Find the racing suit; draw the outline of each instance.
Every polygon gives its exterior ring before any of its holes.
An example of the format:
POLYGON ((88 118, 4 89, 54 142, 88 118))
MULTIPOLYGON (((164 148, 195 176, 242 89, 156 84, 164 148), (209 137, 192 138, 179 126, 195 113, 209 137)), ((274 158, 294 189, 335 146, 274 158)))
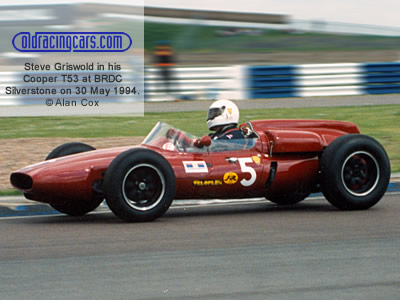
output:
POLYGON ((233 124, 230 124, 225 126, 213 133, 208 134, 212 140, 226 140, 241 139, 245 139, 245 137, 242 131, 233 124))

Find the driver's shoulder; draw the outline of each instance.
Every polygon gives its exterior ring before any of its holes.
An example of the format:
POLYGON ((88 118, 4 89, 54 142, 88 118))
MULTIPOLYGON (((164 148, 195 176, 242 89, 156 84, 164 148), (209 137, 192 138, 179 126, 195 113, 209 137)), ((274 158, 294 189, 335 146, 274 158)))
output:
POLYGON ((243 133, 239 128, 235 127, 234 128, 230 128, 222 132, 220 132, 210 133, 209 135, 212 140, 224 140, 239 139, 243 139, 245 138, 243 133))
POLYGON ((244 137, 243 132, 238 128, 233 128, 228 130, 224 133, 224 137, 225 135, 227 139, 243 139, 244 137))

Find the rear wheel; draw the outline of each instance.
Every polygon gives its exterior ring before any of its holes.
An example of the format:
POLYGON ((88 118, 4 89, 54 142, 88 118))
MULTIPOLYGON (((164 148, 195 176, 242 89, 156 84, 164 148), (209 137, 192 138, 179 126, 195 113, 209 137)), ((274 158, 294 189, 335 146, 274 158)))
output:
POLYGON ((350 134, 338 138, 332 142, 324 152, 321 158, 320 164, 321 178, 321 188, 324 195, 331 204, 338 208, 346 210, 368 209, 374 205, 381 199, 385 192, 389 183, 390 177, 390 163, 387 155, 384 149, 377 141, 370 137, 364 135, 354 134, 350 134))
POLYGON ((113 160, 107 170, 104 179, 104 190, 107 203, 110 208, 117 216, 126 221, 151 221, 163 215, 167 210, 171 204, 174 198, 176 189, 176 182, 175 175, 168 161, 156 152, 146 149, 133 149, 122 153, 113 160))
MULTIPOLYGON (((92 199, 78 202, 72 201, 65 201, 63 202, 50 204, 53 208, 62 213, 67 214, 73 216, 82 216, 95 209, 99 206, 104 199, 103 195, 94 194, 92 199)), ((61 145, 55 148, 45 159, 48 160, 69 155, 95 150, 95 148, 89 145, 82 143, 76 142, 72 142, 61 145)))

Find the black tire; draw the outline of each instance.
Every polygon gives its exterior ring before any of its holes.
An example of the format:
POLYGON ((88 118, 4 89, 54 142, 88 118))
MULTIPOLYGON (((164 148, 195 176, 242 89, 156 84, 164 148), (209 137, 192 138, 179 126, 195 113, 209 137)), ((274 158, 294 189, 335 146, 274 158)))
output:
POLYGON ((349 134, 340 137, 335 140, 325 149, 320 160, 321 186, 322 191, 327 200, 334 206, 343 210, 360 210, 367 209, 375 205, 383 196, 389 183, 390 177, 390 163, 386 152, 382 146, 374 139, 368 136, 357 134, 349 134))
POLYGON ((169 208, 175 196, 176 190, 176 180, 175 175, 168 161, 163 157, 154 151, 146 149, 132 149, 118 155, 111 163, 106 172, 103 186, 107 203, 109 207, 117 216, 126 221, 131 222, 139 222, 152 221, 163 215, 169 208))
POLYGON ((66 143, 61 145, 57 147, 49 153, 45 160, 47 160, 51 159, 79 153, 93 150, 97 150, 95 148, 89 145, 83 143, 77 142, 72 142, 70 143, 66 143))
MULTIPOLYGON (((62 213, 67 214, 71 216, 82 216, 95 209, 99 206, 104 199, 104 197, 100 195, 94 195, 90 201, 80 201, 77 203, 73 201, 65 201, 61 203, 50 204, 51 207, 62 213)), ((89 145, 83 143, 75 142, 66 143, 55 148, 45 159, 48 160, 69 155, 84 152, 95 150, 95 148, 89 145)))
POLYGON ((306 193, 290 193, 286 194, 277 196, 268 196, 267 199, 272 202, 279 205, 293 205, 298 203, 302 201, 309 196, 309 193, 305 194, 306 193))
POLYGON ((63 203, 51 204, 49 205, 59 212, 72 216, 82 216, 94 210, 101 204, 104 199, 104 197, 97 195, 93 197, 92 201, 84 201, 86 202, 80 201, 79 203, 69 202, 70 201, 63 203))

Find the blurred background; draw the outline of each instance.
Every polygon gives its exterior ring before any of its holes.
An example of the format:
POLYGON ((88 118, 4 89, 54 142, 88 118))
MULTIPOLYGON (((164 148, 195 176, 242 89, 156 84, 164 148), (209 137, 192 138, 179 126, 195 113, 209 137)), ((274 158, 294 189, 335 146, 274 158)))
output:
MULTIPOLYGON (((149 0, 144 2, 144 47, 146 51, 146 64, 152 64, 151 54, 158 41, 169 41, 176 52, 180 64, 189 65, 209 64, 218 65, 225 64, 258 63, 279 64, 345 62, 393 61, 399 59, 399 48, 400 23, 391 17, 400 7, 395 1, 385 0, 378 3, 374 1, 335 1, 334 6, 326 1, 283 1, 279 4, 274 1, 260 1, 254 0, 243 3, 236 1, 227 2, 221 1, 204 1, 196 5, 187 1, 165 1, 149 0)), ((16 31, 35 31, 78 30, 97 31, 101 30, 124 31, 134 35, 132 23, 143 18, 140 1, 126 1, 118 0, 111 3, 103 1, 53 1, 41 0, 32 5, 32 1, 1 1, 0 12, 1 63, 5 64, 15 51, 10 42, 16 31)))
MULTIPOLYGON (((21 64, 27 61, 39 63, 50 63, 61 60, 79 62, 94 61, 104 63, 111 61, 120 63, 131 73, 130 78, 137 78, 137 73, 131 68, 144 58, 146 101, 210 100, 220 97, 239 99, 281 96, 291 96, 291 92, 278 92, 271 95, 252 93, 259 86, 254 86, 252 66, 275 66, 317 64, 388 62, 398 61, 400 56, 400 24, 396 15, 400 5, 393 0, 375 1, 337 1, 333 4, 328 1, 262 1, 232 2, 206 0, 199 3, 175 0, 167 1, 152 0, 142 1, 130 1, 116 0, 111 4, 105 1, 36 1, 34 6, 31 1, 17 0, 12 3, 5 1, 0 2, 0 66, 2 71, 21 71, 21 64), (55 56, 37 53, 21 53, 14 50, 11 43, 12 37, 19 31, 123 31, 135 37, 133 49, 124 53, 97 53, 87 54, 65 53, 55 56)), ((0 105, 35 104, 34 99, 4 99, 0 95, 0 105)), ((354 76, 348 82, 348 74, 357 74, 361 72, 347 69, 344 73, 323 72, 319 74, 346 74, 345 86, 354 83, 354 76)), ((292 78, 289 83, 269 84, 261 88, 291 88, 292 78)), ((3 82, 7 80, 17 86, 20 82, 12 82, 18 74, 2 74, 3 82)), ((290 76, 291 72, 274 72, 272 76, 290 76)), ((341 94, 355 94, 346 88, 341 94)), ((128 101, 120 96, 115 102, 128 101)))
MULTIPOLYGON (((224 11, 214 9, 211 1, 208 10, 189 9, 180 7, 170 8, 146 6, 155 1, 145 1, 145 48, 149 54, 158 40, 169 40, 174 45, 183 64, 209 63, 213 64, 247 62, 294 63, 368 61, 386 61, 398 58, 400 27, 382 25, 380 18, 369 18, 365 15, 365 21, 371 23, 362 25, 354 23, 333 21, 340 18, 341 14, 333 12, 330 20, 319 18, 304 20, 296 19, 290 14, 259 13, 256 6, 253 12, 230 12, 231 5, 224 11), (356 55, 361 51, 364 55, 356 55)), ((113 4, 91 3, 54 4, 44 5, 4 5, 6 1, 2 1, 0 11, 1 37, 4 42, 0 44, 0 51, 3 53, 15 51, 7 38, 17 30, 26 31, 70 29, 91 30, 99 30, 103 29, 128 31, 139 12, 138 6, 126 5, 124 1, 117 1, 113 4)), ((358 14, 362 14, 362 7, 358 7, 358 14)), ((352 15, 350 6, 347 12, 352 15)), ((251 9, 252 0, 247 7, 251 9)), ((303 7, 308 1, 302 1, 303 7)), ((35 1, 38 4, 46 1, 35 1)), ((398 25, 394 22, 389 24, 398 25)))

